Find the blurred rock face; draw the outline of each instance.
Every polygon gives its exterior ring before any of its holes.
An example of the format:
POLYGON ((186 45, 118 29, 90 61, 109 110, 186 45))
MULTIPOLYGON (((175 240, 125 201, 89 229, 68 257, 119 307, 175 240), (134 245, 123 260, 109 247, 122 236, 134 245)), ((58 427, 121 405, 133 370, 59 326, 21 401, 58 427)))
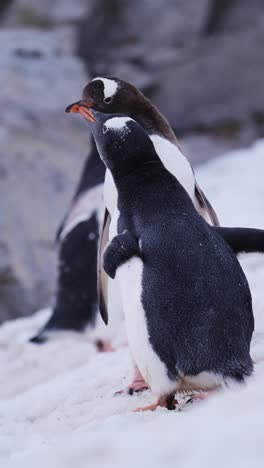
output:
POLYGON ((69 24, 73 24, 79 21, 87 11, 87 0, 5 0, 5 4, 9 3, 9 7, 5 14, 5 24, 11 26, 15 26, 23 24, 28 26, 32 25, 46 27, 69 24))
POLYGON ((0 320, 29 313, 47 302, 53 294, 56 284, 56 259, 54 243, 55 232, 64 213, 78 178, 82 161, 81 156, 88 147, 88 134, 79 120, 70 118, 63 113, 66 105, 77 98, 83 85, 87 78, 80 60, 71 55, 74 38, 71 30, 65 29, 50 32, 17 29, 0 31, 0 43, 4 44, 0 56, 1 73, 0 80, 0 141, 1 145, 0 172, 0 320))
POLYGON ((79 49, 80 54, 86 61, 93 73, 103 74, 110 73, 128 79, 140 87, 158 85, 159 75, 162 68, 167 67, 178 58, 179 52, 185 43, 194 40, 201 32, 207 15, 209 0, 147 0, 143 2, 139 0, 131 2, 127 0, 95 0, 90 2, 92 6, 82 24, 79 49))

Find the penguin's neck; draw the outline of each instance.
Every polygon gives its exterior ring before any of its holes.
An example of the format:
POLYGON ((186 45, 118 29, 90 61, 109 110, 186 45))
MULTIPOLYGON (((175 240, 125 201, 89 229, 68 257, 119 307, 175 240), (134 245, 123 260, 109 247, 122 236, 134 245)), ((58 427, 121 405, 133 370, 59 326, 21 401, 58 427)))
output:
POLYGON ((137 164, 133 164, 133 166, 128 167, 123 171, 117 170, 119 171, 111 170, 108 167, 106 170, 104 188, 104 199, 106 207, 111 216, 115 213, 118 203, 118 189, 121 183, 123 185, 127 177, 134 173, 138 172, 142 170, 148 170, 151 165, 156 165, 161 167, 159 168, 164 168, 163 164, 157 156, 155 159, 151 159, 143 161, 141 161, 137 164))
POLYGON ((168 122, 165 117, 161 114, 151 102, 146 99, 144 102, 144 106, 138 108, 136 113, 130 116, 135 119, 147 132, 149 135, 153 134, 157 134, 165 138, 172 143, 176 145, 178 144, 176 137, 168 122))
MULTIPOLYGON (((194 205, 197 206, 197 203, 195 195, 195 181, 193 171, 191 165, 176 145, 167 139, 155 133, 149 134, 149 136, 155 148, 155 150, 162 164, 181 184, 187 192, 193 201, 194 205)), ((111 215, 117 207, 117 192, 115 183, 112 174, 108 168, 106 172, 104 188, 104 197, 106 206, 111 215)))
POLYGON ((189 162, 180 150, 177 145, 162 136, 154 133, 149 135, 154 147, 157 154, 165 168, 178 180, 185 189, 189 195, 194 202, 195 196, 195 180, 193 171, 191 166, 189 162))
POLYGON ((123 180, 132 175, 141 171, 148 171, 150 167, 154 165, 159 167, 162 171, 162 167, 164 170, 164 167, 162 163, 158 157, 154 159, 149 159, 141 161, 139 159, 135 161, 131 162, 131 164, 128 163, 122 167, 121 168, 119 167, 111 171, 115 184, 117 188, 119 184, 121 181, 123 184, 123 180))
POLYGON ((144 134, 143 139, 141 134, 136 134, 132 140, 129 137, 132 133, 128 133, 128 138, 125 145, 122 145, 122 136, 121 134, 120 146, 118 150, 114 149, 108 151, 108 162, 106 162, 115 180, 125 177, 138 170, 143 169, 150 164, 158 164, 162 166, 162 162, 156 152, 154 146, 149 137, 144 134))

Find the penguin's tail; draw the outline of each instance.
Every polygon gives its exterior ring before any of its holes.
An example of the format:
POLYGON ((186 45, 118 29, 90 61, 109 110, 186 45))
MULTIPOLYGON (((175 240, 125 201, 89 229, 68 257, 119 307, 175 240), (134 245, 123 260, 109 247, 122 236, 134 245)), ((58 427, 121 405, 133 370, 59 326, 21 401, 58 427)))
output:
POLYGON ((239 361, 235 361, 234 363, 229 366, 229 370, 224 376, 224 381, 227 387, 233 386, 234 384, 243 385, 249 377, 253 375, 254 371, 254 364, 249 354, 248 355, 245 359, 239 361))

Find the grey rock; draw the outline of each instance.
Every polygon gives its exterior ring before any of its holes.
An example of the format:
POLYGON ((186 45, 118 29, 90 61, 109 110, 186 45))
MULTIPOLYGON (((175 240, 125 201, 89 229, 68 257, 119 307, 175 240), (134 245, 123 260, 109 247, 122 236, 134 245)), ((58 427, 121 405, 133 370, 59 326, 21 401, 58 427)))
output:
POLYGON ((65 107, 80 96, 80 91, 87 78, 82 63, 71 55, 67 40, 71 35, 71 31, 64 30, 49 32, 34 30, 1 30, 0 35, 0 43, 6 45, 4 52, 0 56, 1 72, 0 83, 0 144, 1 150, 0 165, 0 321, 12 317, 28 314, 48 302, 53 295, 56 284, 56 250, 54 244, 55 233, 65 211, 79 176, 89 143, 89 134, 82 120, 65 114, 65 107))
POLYGON ((171 50, 181 46, 187 40, 192 40, 199 35, 205 23, 210 0, 161 0, 147 0, 143 2, 139 0, 131 2, 123 0, 95 0, 90 2, 90 8, 80 30, 79 47, 79 53, 86 61, 92 74, 108 74, 118 76, 131 81, 131 76, 136 86, 153 86, 156 82, 157 75, 153 74, 153 68, 160 67, 160 59, 164 66, 163 55, 167 64, 171 57, 171 50))
POLYGON ((26 26, 40 26, 44 27, 63 24, 74 24, 82 19, 87 9, 88 4, 86 0, 43 0, 39 1, 33 0, 14 0, 10 5, 9 9, 5 12, 4 23, 9 26, 25 25, 26 26))
POLYGON ((159 81, 163 84, 154 96, 154 100, 169 119, 174 127, 180 132, 189 132, 195 130, 205 130, 228 126, 239 127, 248 123, 262 115, 264 118, 264 91, 263 87, 264 65, 263 57, 264 35, 264 30, 262 26, 253 31, 236 33, 213 38, 209 41, 202 42, 189 51, 189 56, 181 66, 177 65, 171 67, 160 74, 159 81))

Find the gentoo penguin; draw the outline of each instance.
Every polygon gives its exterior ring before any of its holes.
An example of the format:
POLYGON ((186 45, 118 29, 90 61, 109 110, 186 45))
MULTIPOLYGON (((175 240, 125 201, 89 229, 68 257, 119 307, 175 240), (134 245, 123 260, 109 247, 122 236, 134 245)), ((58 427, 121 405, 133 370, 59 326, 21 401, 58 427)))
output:
MULTIPOLYGON (((85 87, 82 100, 69 106, 65 111, 70 112, 80 112, 87 120, 93 120, 92 111, 97 110, 107 113, 122 113, 133 118, 146 130, 154 145, 157 153, 166 168, 177 177, 189 194, 198 212, 211 224, 218 224, 217 215, 196 183, 193 171, 189 163, 180 150, 175 136, 168 122, 141 92, 131 84, 116 78, 98 77, 93 80, 85 87)), ((113 300, 108 293, 108 301, 102 300, 107 296, 102 285, 107 283, 101 280, 103 270, 100 264, 101 254, 108 238, 109 216, 116 210, 117 196, 111 173, 107 169, 105 180, 104 190, 106 209, 107 207, 99 254, 99 287, 100 307, 102 315, 105 321, 107 316, 107 309, 116 309, 117 299, 113 300)), ((237 252, 242 251, 264 251, 264 231, 244 229, 227 228, 222 232, 219 226, 218 230, 237 252)), ((129 386, 129 390, 145 388, 144 383, 129 386)))
POLYGON ((109 232, 109 241, 103 253, 103 265, 106 272, 111 278, 117 277, 121 293, 129 345, 135 361, 144 379, 158 398, 157 404, 142 409, 155 409, 158 405, 175 409, 175 392, 183 388, 206 390, 235 383, 242 383, 253 373, 253 364, 250 354, 250 346, 254 325, 251 296, 247 280, 234 252, 217 232, 198 213, 190 197, 179 181, 164 166, 157 153, 154 145, 145 130, 128 116, 93 112, 96 122, 90 124, 101 158, 112 175, 118 197, 117 206, 111 220, 109 232))
POLYGON ((95 322, 98 308, 97 301, 97 255, 99 239, 99 234, 102 228, 103 212, 103 184, 105 173, 105 168, 99 157, 93 140, 91 151, 85 163, 79 183, 69 209, 57 232, 56 240, 59 247, 58 252, 58 271, 57 288, 54 307, 52 309, 52 314, 48 321, 30 341, 34 343, 43 343, 54 331, 68 330, 83 331, 87 325, 93 326, 95 322))

